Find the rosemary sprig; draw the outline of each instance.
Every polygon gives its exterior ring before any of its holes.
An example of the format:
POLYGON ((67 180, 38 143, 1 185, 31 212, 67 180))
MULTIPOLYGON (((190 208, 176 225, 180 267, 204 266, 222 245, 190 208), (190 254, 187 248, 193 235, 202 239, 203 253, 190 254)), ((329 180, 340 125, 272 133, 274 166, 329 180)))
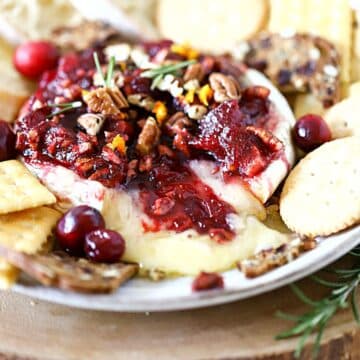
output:
POLYGON ((47 104, 48 107, 56 107, 60 109, 58 110, 53 112, 47 116, 47 118, 51 118, 55 116, 73 109, 78 108, 82 106, 82 102, 80 101, 76 101, 72 102, 57 104, 47 104))
POLYGON ((320 348, 320 344, 324 330, 330 319, 340 310, 346 308, 350 305, 355 319, 360 326, 360 315, 356 297, 357 289, 360 283, 360 246, 349 253, 353 256, 358 257, 357 262, 351 269, 338 269, 332 270, 336 277, 336 281, 331 281, 325 280, 316 276, 311 276, 312 280, 322 285, 332 289, 329 295, 320 300, 316 301, 309 298, 295 285, 291 285, 292 290, 301 301, 308 305, 311 309, 303 315, 297 316, 290 315, 282 312, 277 312, 278 317, 295 322, 295 324, 292 328, 277 335, 275 339, 284 339, 295 336, 300 336, 298 344, 294 354, 296 358, 300 357, 306 341, 312 333, 316 333, 316 336, 313 348, 313 355, 314 359, 318 355, 320 348))
POLYGON ((172 74, 176 73, 176 71, 180 69, 188 66, 196 62, 195 60, 189 60, 181 62, 175 64, 165 65, 161 66, 157 68, 147 70, 141 73, 141 77, 144 77, 153 79, 151 87, 153 89, 159 84, 164 77, 164 76, 168 74, 172 74))
POLYGON ((112 83, 111 84, 114 73, 115 62, 115 58, 113 55, 110 59, 108 66, 106 75, 104 76, 100 63, 99 58, 97 52, 94 52, 93 55, 94 60, 97 71, 97 72, 101 78, 105 87, 111 87, 112 83))

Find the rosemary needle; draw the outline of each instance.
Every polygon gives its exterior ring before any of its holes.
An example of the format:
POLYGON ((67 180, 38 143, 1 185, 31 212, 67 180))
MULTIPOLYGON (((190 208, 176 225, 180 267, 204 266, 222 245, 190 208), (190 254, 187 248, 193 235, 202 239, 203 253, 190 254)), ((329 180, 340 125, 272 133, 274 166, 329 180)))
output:
MULTIPOLYGON (((360 260, 350 269, 337 269, 332 271, 337 277, 337 281, 328 281, 312 275, 312 280, 322 285, 331 289, 330 293, 322 299, 315 301, 309 298, 295 285, 291 285, 291 287, 297 297, 303 302, 310 306, 310 310, 304 314, 299 316, 295 316, 280 312, 277 312, 277 316, 284 319, 295 322, 294 326, 288 330, 278 334, 275 338, 279 340, 295 336, 301 336, 294 354, 296 358, 300 357, 306 341, 312 333, 316 332, 316 336, 313 348, 313 357, 317 356, 320 349, 320 345, 324 330, 329 321, 338 311, 351 305, 353 314, 356 321, 360 326, 360 314, 357 302, 356 295, 357 288, 360 284, 360 260)), ((359 258, 360 252, 360 245, 349 254, 355 257, 359 258)))

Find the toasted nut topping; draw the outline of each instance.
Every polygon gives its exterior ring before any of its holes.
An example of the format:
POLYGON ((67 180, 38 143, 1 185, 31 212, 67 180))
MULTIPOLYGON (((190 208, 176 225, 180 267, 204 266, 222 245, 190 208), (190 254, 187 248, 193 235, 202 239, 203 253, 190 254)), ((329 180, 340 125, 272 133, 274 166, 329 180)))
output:
POLYGON ((190 127, 192 125, 192 121, 182 112, 177 112, 171 116, 168 120, 166 125, 169 128, 172 133, 176 133, 177 131, 182 129, 186 127, 190 127))
POLYGON ((104 116, 100 114, 98 114, 86 113, 77 118, 77 123, 83 128, 84 128, 87 134, 93 136, 97 135, 97 134, 100 130, 105 120, 104 116))
POLYGON ((201 105, 193 105, 189 106, 186 106, 184 110, 185 110, 185 112, 188 116, 190 119, 199 120, 207 113, 207 109, 205 106, 201 105))
POLYGON ((200 84, 198 80, 197 79, 193 79, 188 81, 183 85, 184 89, 189 91, 190 90, 196 90, 200 88, 200 84))
POLYGON ((212 73, 209 77, 210 86, 214 92, 214 98, 216 102, 222 102, 227 100, 236 99, 240 99, 240 92, 239 85, 235 79, 231 76, 227 76, 221 73, 212 73))
POLYGON ((112 142, 107 145, 109 147, 113 150, 118 150, 121 154, 125 154, 127 149, 125 142, 125 140, 122 136, 118 134, 113 138, 112 142))
POLYGON ((153 109, 152 112, 155 113, 156 119, 159 124, 162 125, 166 119, 168 115, 167 107, 166 106, 163 102, 159 101, 158 100, 155 104, 153 109))
POLYGON ((168 91, 173 97, 177 97, 183 94, 183 88, 179 86, 179 80, 175 78, 173 74, 167 74, 159 83, 157 86, 158 89, 162 91, 168 91))
POLYGON ((122 93, 118 87, 113 87, 111 88, 107 88, 107 91, 108 93, 119 109, 126 108, 129 106, 129 105, 125 97, 122 93))
POLYGON ((121 92, 117 87, 109 88, 102 87, 89 91, 83 91, 82 93, 83 99, 86 103, 91 111, 95 113, 100 113, 104 115, 115 115, 120 113, 120 109, 128 107, 127 101, 121 92))
POLYGON ((202 81, 205 75, 201 64, 197 63, 196 63, 187 67, 186 71, 184 75, 184 81, 187 82, 191 80, 197 80, 200 82, 202 81))
POLYGON ((156 121, 153 117, 152 118, 151 116, 147 118, 143 128, 142 129, 141 133, 139 134, 138 141, 136 147, 136 148, 140 153, 141 155, 145 155, 150 153, 153 148, 158 144, 160 137, 160 133, 161 135, 160 129, 156 121))
POLYGON ((141 94, 133 94, 128 96, 128 102, 133 105, 139 106, 139 107, 143 108, 148 111, 152 111, 154 107, 155 103, 153 99, 149 96, 148 96, 141 94))
POLYGON ((120 112, 113 100, 109 94, 106 88, 101 87, 90 91, 83 91, 82 93, 83 99, 88 106, 91 111, 95 113, 100 113, 104 115, 110 115, 119 114, 120 112))
POLYGON ((209 84, 206 84, 198 90, 197 94, 198 94, 199 99, 203 105, 208 106, 208 101, 212 98, 214 93, 212 89, 210 88, 209 84))

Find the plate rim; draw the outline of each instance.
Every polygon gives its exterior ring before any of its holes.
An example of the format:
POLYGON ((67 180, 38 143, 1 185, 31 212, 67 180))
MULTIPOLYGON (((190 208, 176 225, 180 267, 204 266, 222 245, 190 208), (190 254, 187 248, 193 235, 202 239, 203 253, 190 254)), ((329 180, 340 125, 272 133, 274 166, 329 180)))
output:
MULTIPOLYGON (((18 293, 49 302, 82 309, 98 311, 135 313, 142 312, 160 312, 186 310, 213 306, 253 297, 274 290, 305 277, 323 268, 343 256, 360 243, 360 225, 323 239, 316 248, 302 254, 295 260, 254 279, 246 279, 245 281, 259 284, 244 289, 240 289, 232 286, 223 290, 212 290, 201 293, 194 293, 190 292, 184 296, 165 298, 161 301, 155 300, 141 300, 114 298, 115 303, 111 303, 111 294, 101 295, 72 293, 53 288, 47 288, 41 285, 31 286, 17 284, 11 289, 18 293), (330 243, 331 247, 327 249, 326 243, 330 243), (105 297, 106 301, 96 301, 105 297)), ((223 273, 224 277, 231 276, 235 272, 241 274, 238 270, 234 269, 223 273)), ((192 277, 181 277, 177 279, 189 281, 192 277)), ((124 286, 131 289, 131 280, 124 286)), ((119 291, 121 297, 121 287, 119 291)))

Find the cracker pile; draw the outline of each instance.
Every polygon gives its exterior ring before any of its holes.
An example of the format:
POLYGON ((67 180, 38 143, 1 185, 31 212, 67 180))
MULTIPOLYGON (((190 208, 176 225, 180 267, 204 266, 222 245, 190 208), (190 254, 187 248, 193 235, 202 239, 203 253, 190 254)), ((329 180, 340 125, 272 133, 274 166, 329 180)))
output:
POLYGON ((62 214, 49 206, 56 203, 56 197, 32 175, 20 161, 14 160, 0 162, 0 185, 1 189, 0 206, 0 288, 9 288, 17 279, 21 270, 44 285, 49 286, 55 286, 63 289, 91 293, 105 293, 115 290, 124 282, 137 273, 138 266, 120 263, 112 264, 97 264, 84 259, 75 259, 63 253, 49 253, 53 246, 53 229, 62 214))
MULTIPOLYGON (((22 163, 16 160, 8 160, 0 163, 0 184, 1 188, 0 207, 0 245, 16 251, 20 251, 29 254, 34 254, 41 251, 43 247, 50 240, 52 229, 55 225, 61 214, 55 210, 48 207, 56 202, 55 196, 46 189, 26 168, 22 163)), ((0 287, 5 288, 10 286, 17 278, 18 272, 16 268, 3 259, 0 259, 0 287)))

